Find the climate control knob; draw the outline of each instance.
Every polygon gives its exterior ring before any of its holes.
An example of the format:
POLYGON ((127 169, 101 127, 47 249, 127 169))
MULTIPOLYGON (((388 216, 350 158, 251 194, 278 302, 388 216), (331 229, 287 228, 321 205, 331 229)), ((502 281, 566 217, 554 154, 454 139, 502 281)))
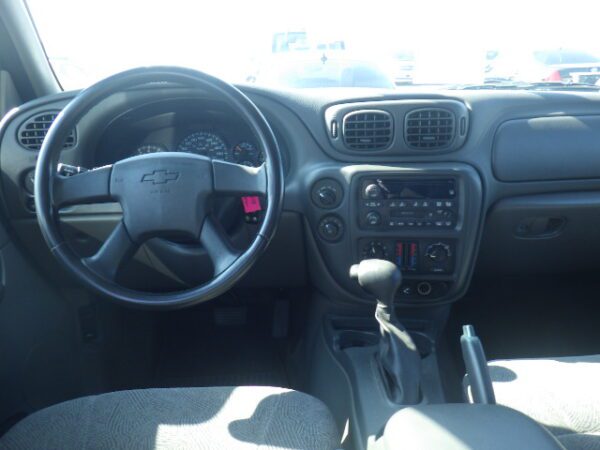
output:
POLYGON ((388 255, 387 254, 387 250, 386 246, 382 243, 378 241, 370 241, 363 249, 363 255, 364 259, 387 259, 388 255))
POLYGON ((451 255, 450 245, 446 244, 439 242, 440 243, 435 243, 428 246, 424 255, 432 261, 437 263, 441 263, 447 260, 451 255))

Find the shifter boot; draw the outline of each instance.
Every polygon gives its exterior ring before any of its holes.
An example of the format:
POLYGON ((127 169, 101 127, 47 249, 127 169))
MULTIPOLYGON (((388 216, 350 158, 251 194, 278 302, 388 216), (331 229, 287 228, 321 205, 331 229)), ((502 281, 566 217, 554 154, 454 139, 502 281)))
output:
POLYGON ((377 356, 378 363, 384 382, 393 401, 402 404, 417 404, 420 400, 420 394, 421 358, 414 342, 408 332, 396 318, 393 312, 389 312, 387 306, 378 302, 376 309, 375 316, 380 328, 380 338, 377 356))
POLYGON ((377 299, 375 317, 379 324, 380 336, 377 358, 378 365, 383 379, 392 400, 397 403, 404 404, 415 404, 420 402, 420 390, 421 358, 414 342, 407 331, 396 318, 394 307, 395 294, 402 284, 402 275, 400 269, 394 264, 386 260, 371 259, 352 266, 350 270, 350 276, 356 279, 362 287, 377 299))

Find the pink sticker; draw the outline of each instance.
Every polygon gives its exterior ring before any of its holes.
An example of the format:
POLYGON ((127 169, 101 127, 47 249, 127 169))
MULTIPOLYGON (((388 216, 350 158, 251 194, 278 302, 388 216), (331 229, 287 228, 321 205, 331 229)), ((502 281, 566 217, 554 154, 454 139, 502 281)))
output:
POLYGON ((256 212, 262 210, 259 197, 257 196, 243 196, 242 200, 244 211, 247 214, 256 212))

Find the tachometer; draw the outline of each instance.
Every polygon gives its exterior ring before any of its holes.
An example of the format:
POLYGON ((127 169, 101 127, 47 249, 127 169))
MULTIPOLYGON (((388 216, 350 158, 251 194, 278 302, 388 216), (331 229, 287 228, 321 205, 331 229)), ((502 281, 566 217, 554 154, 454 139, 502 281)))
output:
POLYGON ((184 152, 193 153, 210 157, 216 159, 223 160, 227 160, 227 145, 221 137, 211 132, 203 131, 199 131, 191 134, 184 138, 178 146, 177 151, 184 152))
POLYGON ((152 153, 156 153, 163 152, 167 151, 165 147, 161 145, 153 144, 143 144, 137 148, 134 154, 135 155, 140 155, 152 153))
POLYGON ((248 142, 242 142, 234 147, 233 152, 233 158, 236 163, 252 167, 257 167, 261 165, 264 160, 263 153, 252 144, 248 142))

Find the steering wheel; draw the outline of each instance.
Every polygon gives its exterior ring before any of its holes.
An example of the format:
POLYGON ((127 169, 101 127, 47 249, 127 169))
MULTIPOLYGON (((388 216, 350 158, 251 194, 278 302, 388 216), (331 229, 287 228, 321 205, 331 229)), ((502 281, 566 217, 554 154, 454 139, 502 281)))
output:
POLYGON ((63 109, 50 128, 40 150, 36 166, 34 192, 38 223, 49 249, 62 265, 84 285, 110 299, 142 307, 183 307, 209 300, 229 290, 252 266, 264 251, 275 232, 282 211, 283 189, 283 166, 279 148, 269 124, 253 102, 235 87, 214 77, 191 69, 171 67, 155 67, 129 70, 107 78, 82 91, 63 109), (77 122, 101 101, 113 94, 151 83, 174 83, 214 94, 224 101, 248 124, 266 158, 260 167, 252 168, 193 154, 169 152, 140 155, 121 160, 113 164, 66 177, 58 172, 57 165, 64 141, 77 122), (194 288, 175 292, 155 293, 129 289, 118 284, 116 278, 119 268, 134 255, 140 245, 150 238, 174 236, 195 240, 205 248, 213 263, 215 273, 210 281, 194 288), (94 256, 83 258, 77 255, 64 239, 59 227, 59 209, 70 205, 119 201, 123 212, 122 219, 94 256), (217 193, 228 195, 260 195, 266 198, 263 220, 255 237, 244 252, 234 248, 224 230, 211 213, 211 198, 217 193))

